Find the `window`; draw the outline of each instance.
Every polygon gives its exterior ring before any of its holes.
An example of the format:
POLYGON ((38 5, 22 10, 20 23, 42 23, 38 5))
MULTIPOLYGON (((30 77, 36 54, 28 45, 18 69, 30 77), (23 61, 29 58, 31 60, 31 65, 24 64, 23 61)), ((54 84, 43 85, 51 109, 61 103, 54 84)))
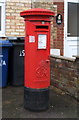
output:
POLYGON ((69 35, 67 36, 72 37, 79 37, 79 32, 78 34, 79 25, 78 27, 79 23, 78 20, 79 22, 78 18, 79 20, 78 16, 79 12, 79 3, 70 3, 69 1, 68 6, 68 31, 69 35))
POLYGON ((0 0, 0 37, 4 37, 5 35, 5 4, 4 0, 2 0, 4 1, 0 0))
POLYGON ((1 30, 1 5, 0 7, 0 32, 1 30))
POLYGON ((78 2, 77 9, 77 35, 79 38, 79 4, 78 2))

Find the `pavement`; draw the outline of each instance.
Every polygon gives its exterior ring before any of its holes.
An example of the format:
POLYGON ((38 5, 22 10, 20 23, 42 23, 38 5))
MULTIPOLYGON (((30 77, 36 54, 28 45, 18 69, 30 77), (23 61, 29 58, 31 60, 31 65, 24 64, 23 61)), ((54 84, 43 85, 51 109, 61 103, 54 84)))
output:
POLYGON ((50 94, 49 109, 45 111, 39 112, 34 112, 24 109, 23 103, 24 93, 24 88, 22 87, 15 87, 9 86, 7 87, 2 89, 2 118, 75 118, 73 119, 77 118, 77 120, 79 119, 79 102, 74 99, 74 98, 70 96, 65 94, 61 94, 56 91, 51 87, 50 90, 50 94))

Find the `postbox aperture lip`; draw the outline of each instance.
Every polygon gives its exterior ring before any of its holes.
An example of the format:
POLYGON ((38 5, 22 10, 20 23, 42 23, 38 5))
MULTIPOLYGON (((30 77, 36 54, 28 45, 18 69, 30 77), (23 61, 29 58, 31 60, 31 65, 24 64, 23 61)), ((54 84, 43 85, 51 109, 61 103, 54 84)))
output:
POLYGON ((47 9, 37 8, 31 8, 33 9, 29 9, 25 11, 20 12, 20 16, 22 17, 35 15, 41 15, 50 16, 54 16, 56 14, 54 12, 47 9))

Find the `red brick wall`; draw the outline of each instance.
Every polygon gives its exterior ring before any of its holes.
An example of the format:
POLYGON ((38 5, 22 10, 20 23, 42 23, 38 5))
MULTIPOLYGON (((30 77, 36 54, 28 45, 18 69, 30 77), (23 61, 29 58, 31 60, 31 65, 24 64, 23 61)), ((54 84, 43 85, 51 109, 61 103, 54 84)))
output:
POLYGON ((63 44, 64 40, 64 2, 54 2, 54 5, 57 5, 57 14, 61 14, 63 18, 63 21, 61 25, 57 25, 56 22, 56 16, 53 23, 53 25, 56 29, 57 27, 57 37, 54 39, 53 37, 53 49, 60 49, 60 52, 62 56, 63 54, 64 42, 63 44))
POLYGON ((60 56, 56 56, 52 55, 50 59, 51 61, 51 85, 57 88, 62 90, 66 93, 78 99, 79 101, 79 57, 76 57, 76 59, 71 59, 73 58, 70 59, 62 56, 58 57, 60 56))

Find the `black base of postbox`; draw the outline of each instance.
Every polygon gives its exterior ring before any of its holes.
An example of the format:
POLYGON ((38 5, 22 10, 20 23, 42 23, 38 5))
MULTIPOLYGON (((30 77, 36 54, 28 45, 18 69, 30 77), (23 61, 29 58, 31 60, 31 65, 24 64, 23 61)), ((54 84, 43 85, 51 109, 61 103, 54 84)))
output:
POLYGON ((32 111, 42 111, 48 109, 49 105, 49 88, 41 89, 33 89, 24 87, 24 108, 27 109, 31 110, 32 111))

